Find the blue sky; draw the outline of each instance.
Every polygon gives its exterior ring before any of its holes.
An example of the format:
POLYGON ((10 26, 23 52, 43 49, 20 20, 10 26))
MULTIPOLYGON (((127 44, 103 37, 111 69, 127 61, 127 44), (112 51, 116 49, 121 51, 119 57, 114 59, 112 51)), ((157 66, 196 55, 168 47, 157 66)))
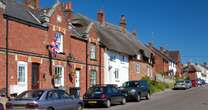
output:
MULTIPOLYGON (((150 41, 154 43, 156 47, 163 46, 169 49, 174 50, 180 50, 182 57, 183 62, 191 61, 199 63, 208 62, 208 45, 207 47, 208 41, 208 0, 71 0, 73 4, 73 12, 80 13, 89 17, 96 20, 96 14, 98 10, 102 8, 105 12, 106 19, 107 21, 115 24, 119 24, 120 18, 121 15, 125 15, 127 20, 127 25, 128 31, 137 31, 138 39, 144 43, 146 43, 150 41)), ((48 7, 54 4, 57 0, 41 0, 41 7, 48 7)), ((65 2, 70 0, 59 0, 65 2)))

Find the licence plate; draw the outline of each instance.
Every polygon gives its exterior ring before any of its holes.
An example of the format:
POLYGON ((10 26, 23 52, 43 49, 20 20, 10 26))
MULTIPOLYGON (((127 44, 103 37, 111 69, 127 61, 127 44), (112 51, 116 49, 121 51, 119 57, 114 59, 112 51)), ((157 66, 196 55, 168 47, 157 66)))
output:
POLYGON ((26 107, 24 106, 14 106, 15 109, 24 109, 26 107))
POLYGON ((92 104, 96 104, 98 102, 96 101, 88 101, 88 103, 92 104))

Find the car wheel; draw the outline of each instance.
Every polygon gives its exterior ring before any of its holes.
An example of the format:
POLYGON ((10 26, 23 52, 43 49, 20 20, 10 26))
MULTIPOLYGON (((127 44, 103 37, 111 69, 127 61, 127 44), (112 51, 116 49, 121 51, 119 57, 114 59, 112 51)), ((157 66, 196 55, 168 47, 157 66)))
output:
POLYGON ((137 103, 138 102, 141 101, 141 97, 139 93, 136 98, 137 103))
POLYGON ((150 93, 148 93, 146 97, 146 100, 149 100, 150 98, 150 93))
POLYGON ((123 97, 121 101, 122 106, 123 105, 126 104, 126 98, 123 97))
POLYGON ((108 108, 112 107, 111 106, 111 102, 112 101, 109 100, 105 101, 105 106, 108 108))
POLYGON ((79 104, 76 110, 83 110, 83 109, 82 105, 79 104))

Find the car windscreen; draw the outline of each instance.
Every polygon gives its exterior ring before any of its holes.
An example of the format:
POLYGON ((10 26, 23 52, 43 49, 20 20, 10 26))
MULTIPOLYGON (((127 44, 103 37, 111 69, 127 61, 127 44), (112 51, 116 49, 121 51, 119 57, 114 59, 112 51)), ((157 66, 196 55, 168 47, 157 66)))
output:
POLYGON ((123 84, 124 89, 125 88, 132 87, 138 87, 139 83, 140 82, 135 82, 131 81, 133 82, 127 82, 123 84))
POLYGON ((35 91, 27 91, 22 93, 15 98, 15 100, 39 100, 42 95, 44 91, 42 90, 37 90, 35 91))

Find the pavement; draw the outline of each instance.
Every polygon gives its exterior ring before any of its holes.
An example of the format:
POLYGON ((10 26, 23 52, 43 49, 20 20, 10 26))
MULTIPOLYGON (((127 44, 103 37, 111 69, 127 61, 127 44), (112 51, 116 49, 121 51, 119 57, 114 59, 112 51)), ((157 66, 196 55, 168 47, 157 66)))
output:
POLYGON ((186 90, 167 90, 163 92, 154 94, 152 95, 150 100, 143 100, 140 102, 132 102, 128 103, 125 105, 114 105, 110 108, 87 108, 83 110, 208 110, 208 87, 200 87, 198 88, 193 88, 186 90))

